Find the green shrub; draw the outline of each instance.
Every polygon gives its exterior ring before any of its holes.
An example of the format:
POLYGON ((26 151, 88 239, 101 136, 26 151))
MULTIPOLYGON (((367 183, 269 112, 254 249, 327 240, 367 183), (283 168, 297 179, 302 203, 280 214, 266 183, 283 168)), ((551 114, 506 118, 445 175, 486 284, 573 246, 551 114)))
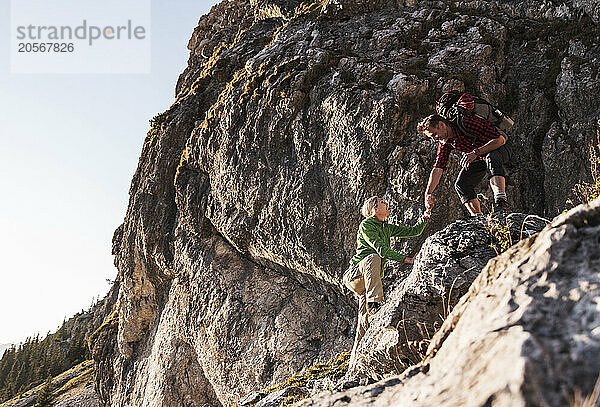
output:
POLYGON ((147 134, 146 141, 147 143, 151 143, 158 134, 162 128, 162 124, 166 122, 168 117, 168 111, 158 114, 152 118, 149 122, 150 122, 150 129, 147 134))

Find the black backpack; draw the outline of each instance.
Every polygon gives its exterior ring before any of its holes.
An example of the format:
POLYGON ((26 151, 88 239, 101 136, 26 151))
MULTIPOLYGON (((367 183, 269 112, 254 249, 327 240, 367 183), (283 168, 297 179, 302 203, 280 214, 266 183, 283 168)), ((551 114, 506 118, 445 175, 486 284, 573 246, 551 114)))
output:
POLYGON ((496 127, 497 129, 507 140, 514 123, 512 119, 495 106, 491 104, 486 100, 463 92, 455 91, 451 91, 443 94, 436 102, 436 113, 444 118, 457 124, 460 130, 467 135, 472 137, 463 125, 463 120, 465 115, 475 115, 487 121, 496 127))

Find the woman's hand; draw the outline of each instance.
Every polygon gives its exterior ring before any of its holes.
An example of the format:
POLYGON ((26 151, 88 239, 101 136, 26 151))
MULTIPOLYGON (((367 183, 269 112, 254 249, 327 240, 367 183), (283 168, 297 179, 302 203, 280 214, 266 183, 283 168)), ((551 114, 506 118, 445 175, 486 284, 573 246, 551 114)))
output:
POLYGON ((413 264, 414 262, 414 257, 408 257, 408 256, 403 259, 403 263, 409 264, 413 264))
POLYGON ((423 217, 427 219, 431 218, 431 216, 432 208, 427 208, 429 209, 426 209, 423 215, 423 217))

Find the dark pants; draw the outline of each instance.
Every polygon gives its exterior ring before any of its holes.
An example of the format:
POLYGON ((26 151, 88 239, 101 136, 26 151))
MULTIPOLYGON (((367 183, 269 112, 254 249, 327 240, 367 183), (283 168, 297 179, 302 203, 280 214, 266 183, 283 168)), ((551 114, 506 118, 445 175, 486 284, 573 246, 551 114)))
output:
POLYGON ((474 161, 467 167, 462 169, 459 174, 455 183, 455 188, 463 204, 477 197, 474 188, 483 178, 487 172, 488 179, 494 176, 501 176, 506 177, 503 165, 510 159, 509 151, 504 144, 501 147, 488 153, 483 159, 478 159, 474 161))

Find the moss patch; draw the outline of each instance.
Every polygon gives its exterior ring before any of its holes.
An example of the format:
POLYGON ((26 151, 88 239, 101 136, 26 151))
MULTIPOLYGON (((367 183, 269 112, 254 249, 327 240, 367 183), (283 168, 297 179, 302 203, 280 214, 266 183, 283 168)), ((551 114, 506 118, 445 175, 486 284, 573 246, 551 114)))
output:
MULTIPOLYGON (((281 384, 267 388, 264 393, 268 394, 289 387, 295 386, 300 387, 307 387, 311 382, 328 377, 335 381, 343 377, 348 369, 348 364, 350 357, 350 349, 344 352, 324 363, 318 363, 309 368, 302 374, 297 374, 290 377, 281 384)), ((291 400, 293 397, 289 397, 291 404, 300 400, 291 400)))

